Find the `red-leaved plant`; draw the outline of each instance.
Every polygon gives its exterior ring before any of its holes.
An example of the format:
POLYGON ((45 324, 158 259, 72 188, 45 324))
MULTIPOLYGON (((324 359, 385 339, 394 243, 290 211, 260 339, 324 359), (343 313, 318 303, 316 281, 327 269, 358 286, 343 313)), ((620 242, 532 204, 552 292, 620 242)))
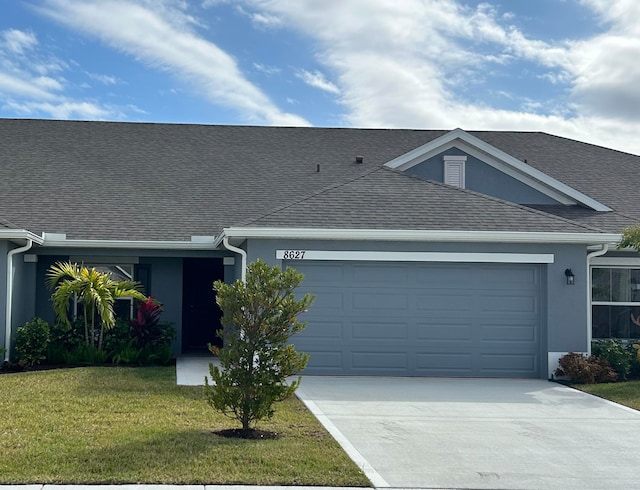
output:
POLYGON ((143 301, 139 302, 137 306, 137 313, 136 318, 130 320, 135 346, 141 348, 149 346, 154 347, 165 341, 165 334, 164 330, 160 324, 160 316, 163 311, 162 304, 150 297, 143 301))

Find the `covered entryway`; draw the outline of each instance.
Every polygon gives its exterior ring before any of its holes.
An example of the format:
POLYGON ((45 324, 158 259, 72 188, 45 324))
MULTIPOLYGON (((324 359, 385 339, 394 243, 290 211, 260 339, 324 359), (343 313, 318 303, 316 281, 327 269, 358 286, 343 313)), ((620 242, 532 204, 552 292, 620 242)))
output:
POLYGON ((384 262, 284 261, 306 275, 301 290, 315 294, 317 298, 310 311, 300 318, 309 322, 307 329, 292 339, 296 349, 312 354, 305 374, 489 377, 540 377, 541 370, 541 344, 543 313, 541 278, 544 268, 537 264, 477 264, 384 262))
POLYGON ((220 321, 222 314, 216 303, 212 283, 216 280, 224 280, 223 258, 184 258, 183 263, 183 301, 182 324, 182 353, 206 353, 208 343, 221 346, 223 341, 216 334, 217 330, 221 328, 220 321))

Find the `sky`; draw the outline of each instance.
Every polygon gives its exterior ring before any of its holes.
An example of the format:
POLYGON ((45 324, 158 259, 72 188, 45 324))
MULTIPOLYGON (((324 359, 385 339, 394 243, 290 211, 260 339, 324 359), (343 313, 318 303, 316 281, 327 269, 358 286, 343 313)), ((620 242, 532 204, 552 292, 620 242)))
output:
POLYGON ((251 125, 488 130, 542 131, 640 155, 640 21, 640 0, 509 0, 481 2, 469 0, 2 0, 0 4, 0 117, 251 125))

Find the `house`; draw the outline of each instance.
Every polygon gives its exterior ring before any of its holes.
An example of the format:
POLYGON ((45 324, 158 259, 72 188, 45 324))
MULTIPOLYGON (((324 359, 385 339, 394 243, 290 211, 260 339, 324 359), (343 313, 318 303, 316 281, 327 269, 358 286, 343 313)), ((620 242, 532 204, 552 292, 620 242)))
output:
POLYGON ((306 373, 437 376, 548 377, 564 352, 589 352, 591 338, 640 338, 640 327, 633 322, 640 310, 640 257, 634 252, 616 249, 622 229, 640 222, 640 160, 638 156, 538 132, 395 130, 259 127, 0 119, 0 308, 0 343, 9 348, 17 327, 36 315, 54 321, 44 274, 55 261, 68 260, 101 267, 142 282, 148 293, 164 303, 165 316, 177 326, 176 354, 185 353, 214 341, 220 318, 211 285, 215 278, 230 282, 241 278, 247 263, 262 257, 268 263, 297 268, 306 275, 301 289, 317 295, 316 303, 304 316, 310 326, 293 339, 298 349, 312 354, 306 373))

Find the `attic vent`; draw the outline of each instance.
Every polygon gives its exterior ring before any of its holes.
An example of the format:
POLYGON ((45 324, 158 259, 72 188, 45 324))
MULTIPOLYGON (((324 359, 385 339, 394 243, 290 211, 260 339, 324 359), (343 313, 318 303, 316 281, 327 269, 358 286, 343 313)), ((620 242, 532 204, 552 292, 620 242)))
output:
POLYGON ((444 163, 444 183, 461 188, 465 188, 465 165, 467 157, 458 155, 446 155, 443 157, 444 163))
POLYGON ((358 164, 362 164, 364 160, 364 157, 360 155, 356 156, 355 162, 358 164))

